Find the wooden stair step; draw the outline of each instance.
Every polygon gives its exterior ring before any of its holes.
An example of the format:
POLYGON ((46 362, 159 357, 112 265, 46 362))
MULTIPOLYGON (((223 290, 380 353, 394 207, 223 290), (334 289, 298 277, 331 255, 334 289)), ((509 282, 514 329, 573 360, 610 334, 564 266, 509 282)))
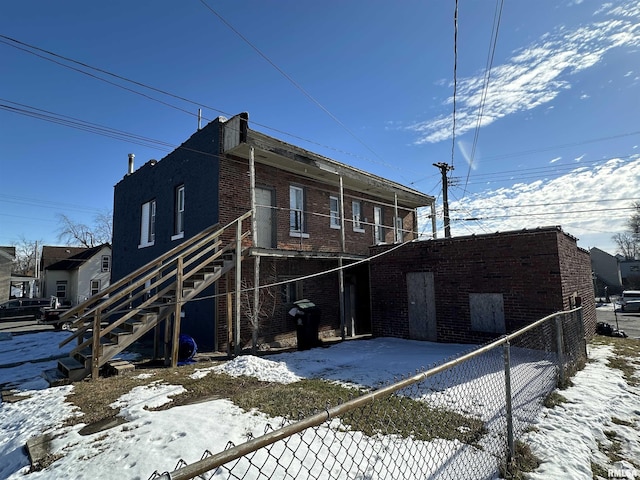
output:
POLYGON ((58 369, 71 381, 77 381, 82 379, 86 376, 87 370, 84 365, 74 358, 70 357, 65 357, 58 360, 58 369))
POLYGON ((66 385, 72 381, 57 368, 52 368, 46 370, 42 372, 41 376, 47 381, 48 385, 52 387, 66 385))

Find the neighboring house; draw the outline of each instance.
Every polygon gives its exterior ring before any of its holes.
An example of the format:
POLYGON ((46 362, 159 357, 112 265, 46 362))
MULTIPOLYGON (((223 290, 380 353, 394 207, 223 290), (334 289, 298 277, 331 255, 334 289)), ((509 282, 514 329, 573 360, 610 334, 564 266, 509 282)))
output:
MULTIPOLYGON (((583 306, 583 318, 586 335, 591 336, 595 333, 596 315, 589 252, 577 247, 576 239, 562 232, 561 227, 547 227, 538 229, 414 242, 372 260, 370 266, 373 334, 377 336, 391 336, 411 339, 461 343, 482 343, 503 334, 512 332, 552 313, 573 308, 579 303, 583 306)), ((390 246, 373 246, 370 254, 375 255, 388 251, 390 246)))
POLYGON ((0 303, 9 300, 11 293, 11 272, 15 255, 15 247, 4 246, 0 246, 0 303))
POLYGON ((622 280, 619 261, 617 257, 595 247, 590 249, 591 264, 594 277, 594 285, 596 297, 604 297, 608 294, 620 294, 622 290, 622 280), (605 293, 605 287, 607 287, 607 291, 605 293))
POLYGON ((75 253, 63 259, 46 266, 43 271, 43 297, 56 296, 62 303, 75 306, 108 287, 110 282, 111 268, 111 247, 108 243, 92 248, 64 247, 48 247, 50 252, 54 252, 53 248, 60 249, 59 254, 66 250, 71 254, 72 248, 75 253))
MULTIPOLYGON (((367 259, 369 245, 406 242, 418 238, 417 208, 430 207, 433 215, 434 198, 402 185, 338 162, 250 129, 246 113, 229 119, 217 118, 160 161, 151 160, 134 172, 130 155, 129 173, 115 186, 114 195, 112 284, 136 269, 211 226, 228 224, 252 209, 252 192, 256 202, 255 231, 242 244, 250 248, 242 263, 242 289, 254 286, 254 266, 259 265, 259 285, 278 284, 260 290, 260 326, 258 331, 250 327, 247 316, 251 308, 251 293, 243 293, 240 323, 242 347, 249 345, 256 334, 261 345, 273 342, 288 343, 296 336, 296 322, 288 313, 294 301, 308 297, 321 311, 320 331, 325 335, 352 335, 372 332, 369 287, 369 270, 367 264, 358 264, 340 273, 336 271, 317 277, 304 277, 367 259)), ((192 335, 203 347, 224 350, 230 343, 230 305, 223 295, 228 292, 229 279, 216 284, 202 295, 207 299, 184 304, 181 332, 192 335)))

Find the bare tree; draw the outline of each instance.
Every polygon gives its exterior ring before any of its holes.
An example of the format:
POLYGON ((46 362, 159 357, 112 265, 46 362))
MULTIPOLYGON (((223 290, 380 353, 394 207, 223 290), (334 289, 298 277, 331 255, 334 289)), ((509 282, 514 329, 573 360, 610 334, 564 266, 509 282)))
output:
POLYGON ((71 245, 78 245, 91 248, 102 244, 111 242, 112 234, 112 215, 110 211, 106 211, 98 214, 94 217, 94 224, 91 226, 78 222, 74 221, 64 214, 58 214, 60 225, 58 232, 58 240, 71 245))
POLYGON ((622 254, 627 260, 636 259, 640 251, 640 202, 635 202, 631 205, 634 210, 632 214, 626 222, 627 230, 622 233, 616 233, 612 238, 616 244, 618 253, 622 254))
POLYGON ((41 240, 37 241, 28 240, 23 236, 21 236, 18 242, 13 245, 15 248, 15 257, 13 270, 16 274, 23 275, 34 275, 36 270, 36 264, 38 256, 38 250, 43 243, 41 240))
MULTIPOLYGON (((276 287, 261 287, 259 291, 258 302, 258 306, 254 305, 253 296, 254 287, 253 282, 243 279, 242 282, 241 305, 244 315, 249 321, 252 330, 251 353, 255 354, 259 347, 258 343, 260 327, 263 322, 273 316, 277 305, 276 287)), ((268 285, 277 281, 277 275, 276 262, 272 260, 269 270, 269 275, 264 279, 268 285)))

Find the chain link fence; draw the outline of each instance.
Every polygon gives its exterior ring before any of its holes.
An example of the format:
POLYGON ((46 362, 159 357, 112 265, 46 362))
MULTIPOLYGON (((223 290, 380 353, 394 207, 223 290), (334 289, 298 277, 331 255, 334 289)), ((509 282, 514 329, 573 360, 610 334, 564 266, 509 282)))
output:
POLYGON ((149 479, 293 479, 300 478, 323 479, 489 479, 505 473, 505 468, 514 457, 517 440, 535 420, 547 396, 559 385, 563 384, 586 362, 586 342, 582 317, 582 309, 578 308, 546 317, 516 332, 498 339, 467 354, 331 408, 327 407, 299 420, 285 420, 276 429, 269 426, 263 435, 215 454, 205 451, 200 461, 190 464, 181 460, 173 472, 154 472, 149 479))

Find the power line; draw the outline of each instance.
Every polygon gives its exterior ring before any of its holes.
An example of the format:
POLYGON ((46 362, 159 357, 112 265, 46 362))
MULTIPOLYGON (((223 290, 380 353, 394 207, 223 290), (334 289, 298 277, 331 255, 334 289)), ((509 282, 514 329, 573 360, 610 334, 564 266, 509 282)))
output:
POLYGON ((458 42, 458 0, 455 0, 454 19, 454 37, 453 48, 454 52, 453 73, 453 93, 452 132, 451 162, 451 169, 453 169, 454 165, 455 142, 456 124, 456 113, 457 91, 457 62, 458 56, 457 52, 458 42))
MULTIPOLYGON (((192 116, 198 115, 190 111, 117 83, 48 57, 35 52, 40 52, 50 56, 117 79, 190 104, 217 112, 229 117, 235 115, 214 107, 167 91, 123 76, 69 57, 27 43, 5 35, 0 34, 1 43, 73 71, 86 75, 92 78, 169 107, 192 116)), ((337 152, 341 154, 380 165, 395 170, 402 170, 400 167, 386 163, 381 160, 375 160, 365 157, 312 140, 294 134, 262 123, 251 120, 253 124, 266 129, 309 144, 337 152)), ((359 142, 379 158, 377 154, 363 143, 359 142)), ((358 139, 355 135, 351 134, 354 138, 358 139)))
MULTIPOLYGON (((602 199, 578 201, 564 202, 550 202, 538 204, 502 205, 497 205, 490 207, 474 207, 473 210, 492 210, 498 208, 506 209, 511 208, 519 208, 542 207, 561 205, 572 205, 581 204, 598 203, 611 202, 634 201, 640 200, 640 198, 630 197, 631 198, 609 199, 602 199)), ((469 208, 459 209, 452 208, 451 211, 459 211, 457 210, 469 211, 469 208)))
POLYGON ((468 221, 489 220, 503 218, 527 217, 534 216, 555 217, 561 215, 565 215, 581 213, 595 213, 604 212, 621 211, 634 210, 634 207, 620 207, 618 208, 597 209, 581 210, 572 210, 556 212, 533 212, 520 214, 500 215, 496 215, 480 217, 458 218, 451 220, 454 221, 468 221))
POLYGON ((485 69, 485 73, 482 94, 474 136, 467 174, 462 198, 464 198, 469 180, 471 170, 475 156, 482 119, 487 96, 491 73, 492 66, 495 54, 496 47, 502 12, 503 8, 504 0, 499 0, 500 6, 498 10, 498 2, 496 2, 496 12, 494 12, 494 21, 493 25, 489 52, 487 60, 487 65, 485 69))
POLYGON ((215 10, 207 4, 206 0, 199 0, 202 4, 231 30, 286 79, 306 97, 326 114, 344 130, 376 157, 381 160, 378 154, 356 135, 341 121, 323 105, 308 92, 304 88, 282 69, 255 45, 215 10))

